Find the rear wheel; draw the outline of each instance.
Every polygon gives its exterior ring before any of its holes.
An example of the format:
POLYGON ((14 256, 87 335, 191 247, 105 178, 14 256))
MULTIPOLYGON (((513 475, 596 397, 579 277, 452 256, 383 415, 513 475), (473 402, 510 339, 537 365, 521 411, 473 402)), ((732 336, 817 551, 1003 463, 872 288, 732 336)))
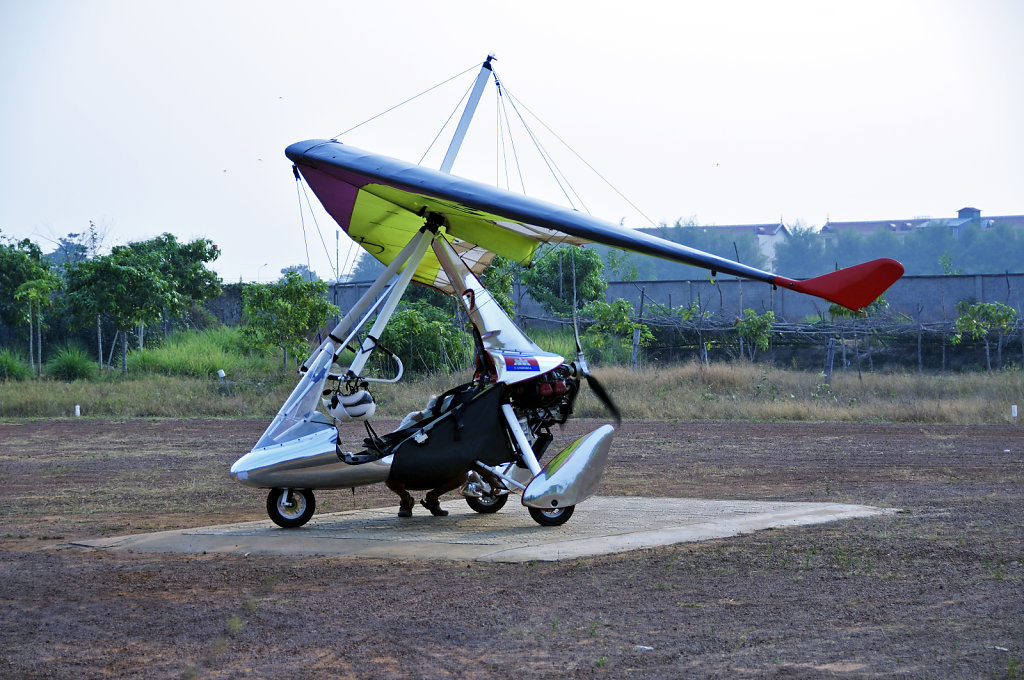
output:
POLYGON ((493 495, 477 497, 466 497, 466 501, 470 508, 477 512, 486 514, 498 512, 506 503, 508 498, 508 494, 501 494, 497 495, 493 495))
POLYGON ((543 526, 558 526, 564 524, 572 516, 575 506, 564 506, 564 507, 545 509, 528 507, 529 512, 534 521, 543 526))
POLYGON ((303 526, 311 518, 315 511, 315 498, 312 490, 298 489, 288 490, 275 487, 268 495, 267 502, 267 509, 269 517, 274 523, 283 528, 295 528, 303 526))

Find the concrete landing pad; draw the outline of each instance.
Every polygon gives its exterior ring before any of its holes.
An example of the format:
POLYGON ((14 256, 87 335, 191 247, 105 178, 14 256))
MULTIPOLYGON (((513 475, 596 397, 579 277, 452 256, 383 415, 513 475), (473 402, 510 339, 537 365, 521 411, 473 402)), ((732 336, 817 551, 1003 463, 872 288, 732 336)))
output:
POLYGON ((574 516, 561 527, 541 527, 514 498, 497 514, 477 514, 459 498, 442 503, 451 515, 435 519, 418 505, 412 518, 397 518, 396 507, 318 514, 304 528, 283 530, 268 520, 74 542, 74 546, 149 552, 222 553, 342 556, 407 559, 444 559, 501 562, 552 561, 738 535, 766 528, 804 525, 896 512, 869 506, 823 503, 775 502, 622 497, 594 497, 577 506, 574 516))

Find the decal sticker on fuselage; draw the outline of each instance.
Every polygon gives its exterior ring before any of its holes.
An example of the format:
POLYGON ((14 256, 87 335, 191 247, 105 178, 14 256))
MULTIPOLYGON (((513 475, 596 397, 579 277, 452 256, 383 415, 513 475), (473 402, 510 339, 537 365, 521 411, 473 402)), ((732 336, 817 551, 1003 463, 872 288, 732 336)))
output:
POLYGON ((506 371, 516 371, 539 372, 540 368, 538 360, 532 357, 503 355, 504 357, 506 371))

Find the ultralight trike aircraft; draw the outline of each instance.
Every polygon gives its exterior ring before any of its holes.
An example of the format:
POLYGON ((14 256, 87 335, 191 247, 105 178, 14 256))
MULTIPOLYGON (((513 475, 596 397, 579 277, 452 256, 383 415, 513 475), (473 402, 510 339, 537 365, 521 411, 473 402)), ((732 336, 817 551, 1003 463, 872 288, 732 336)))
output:
POLYGON ((607 423, 567 445, 542 463, 554 438, 550 428, 569 419, 583 381, 618 419, 614 404, 589 371, 577 338, 577 355, 573 362, 537 347, 513 322, 479 280, 496 254, 528 265, 541 243, 600 244, 659 257, 816 296, 854 310, 866 307, 902 275, 903 267, 892 259, 875 260, 806 280, 791 279, 597 219, 589 215, 448 174, 491 69, 490 57, 482 66, 440 172, 368 152, 331 140, 311 140, 290 145, 285 153, 328 211, 351 238, 387 267, 301 367, 299 382, 253 449, 234 463, 230 474, 243 485, 270 489, 266 504, 270 518, 282 528, 302 527, 315 512, 314 490, 347 488, 383 482, 402 497, 399 516, 410 516, 414 504, 409 490, 429 490, 422 504, 434 515, 444 515, 437 496, 458 487, 472 510, 483 513, 497 512, 515 492, 538 524, 552 526, 567 522, 576 505, 596 493, 615 429, 607 423), (355 447, 340 440, 337 422, 371 419, 376 409, 369 384, 399 379, 402 362, 378 342, 411 281, 457 296, 471 323, 476 350, 473 380, 432 399, 426 409, 410 415, 392 432, 379 435, 367 424, 367 437, 355 447), (381 378, 368 375, 367 362, 374 351, 388 353, 398 366, 398 377, 381 378), (347 368, 336 364, 347 348, 355 353, 347 368))

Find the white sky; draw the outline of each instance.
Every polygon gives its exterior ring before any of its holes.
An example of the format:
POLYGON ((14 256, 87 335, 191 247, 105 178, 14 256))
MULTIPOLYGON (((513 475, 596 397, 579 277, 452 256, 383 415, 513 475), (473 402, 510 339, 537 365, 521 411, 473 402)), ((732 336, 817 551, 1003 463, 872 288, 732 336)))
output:
MULTIPOLYGON (((208 236, 224 253, 214 267, 226 281, 274 279, 283 266, 307 263, 296 189, 283 149, 292 142, 332 136, 496 54, 495 68, 505 87, 654 221, 694 217, 704 224, 850 220, 951 215, 968 204, 991 216, 1024 212, 1024 2, 1006 1, 712 2, 478 2, 359 2, 0 0, 0 232, 9 237, 32 237, 47 251, 58 237, 87 229, 90 219, 108 233, 107 246, 171 232, 183 240, 208 236)), ((355 146, 417 162, 473 78, 474 70, 447 86, 342 138, 355 146)), ((494 95, 481 108, 454 173, 494 183, 494 95)), ((650 224, 606 188, 595 188, 562 165, 594 215, 639 228, 650 224)), ((307 211, 310 267, 326 278, 331 276, 336 227, 316 205, 327 253, 307 211)), ((557 195, 527 173, 527 193, 557 201, 557 195)), ((438 167, 446 141, 439 146, 424 164, 438 167)), ((569 159, 567 152, 545 142, 557 159, 569 159)))

